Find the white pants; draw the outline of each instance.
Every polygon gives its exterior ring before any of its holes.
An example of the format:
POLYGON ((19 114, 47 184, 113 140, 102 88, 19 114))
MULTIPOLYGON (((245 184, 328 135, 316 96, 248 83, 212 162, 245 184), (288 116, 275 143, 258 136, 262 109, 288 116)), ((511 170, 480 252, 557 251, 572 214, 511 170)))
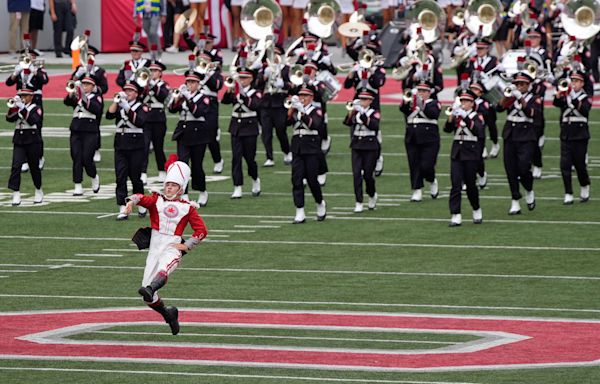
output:
MULTIPOLYGON (((170 245, 174 244, 178 244, 182 241, 180 236, 169 235, 163 234, 153 229, 152 231, 151 240, 142 282, 142 286, 147 287, 156 278, 159 272, 163 272, 169 275, 178 267, 181 260, 181 252, 170 245)), ((157 302, 159 298, 155 291, 152 302, 153 303, 157 302)))

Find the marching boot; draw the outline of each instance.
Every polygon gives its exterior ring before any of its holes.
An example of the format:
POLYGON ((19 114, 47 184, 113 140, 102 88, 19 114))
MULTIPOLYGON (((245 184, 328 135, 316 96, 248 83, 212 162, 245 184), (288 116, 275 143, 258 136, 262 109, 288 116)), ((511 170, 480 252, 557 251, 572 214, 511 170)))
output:
POLYGON ((363 203, 361 202, 356 202, 355 204, 354 213, 359 213, 363 212, 363 203))
POLYGON ((376 177, 380 176, 382 174, 384 167, 384 159, 382 155, 380 155, 377 160, 374 173, 376 177))
POLYGON ((213 173, 217 174, 221 174, 223 171, 224 164, 224 160, 222 158, 220 162, 215 163, 213 170, 213 173))
POLYGON ((462 222, 462 218, 461 214, 452 214, 451 216, 451 220, 449 224, 449 227, 454 227, 461 226, 462 222))
POLYGON ((588 201, 590 197, 590 186, 589 184, 586 186, 582 186, 580 192, 580 202, 584 203, 588 201))
POLYGON ((141 173, 140 180, 142 181, 143 185, 147 185, 147 173, 141 173))
POLYGON ((120 207, 119 205, 119 213, 117 216, 116 220, 120 221, 129 219, 128 218, 128 214, 126 212, 126 207, 125 205, 121 205, 120 207))
POLYGON ((501 146, 497 143, 495 144, 492 145, 492 146, 489 154, 491 158, 497 158, 499 153, 500 147, 501 146))
POLYGON ((413 193, 410 199, 411 202, 421 202, 422 200, 422 190, 420 189, 416 189, 412 191, 414 192, 413 193))
POLYGON ((573 204, 574 200, 573 195, 571 194, 565 194, 563 202, 563 205, 569 205, 573 204))
POLYGON ((430 190, 430 194, 433 199, 435 199, 438 197, 439 193, 439 187, 437 179, 433 179, 435 180, 431 183, 430 190))
POLYGON ((208 199, 208 195, 207 191, 202 191, 199 193, 199 197, 197 201, 200 207, 204 207, 207 206, 208 199))
POLYGON ((180 329, 178 319, 178 309, 172 306, 166 307, 160 298, 156 303, 148 304, 149 307, 160 314, 161 314, 166 323, 169 324, 171 331, 173 335, 177 335, 180 329))
POLYGON ((290 152, 286 154, 285 154, 283 160, 285 165, 290 165, 292 162, 292 153, 290 152))
POLYGON ((145 207, 139 206, 138 207, 138 217, 143 218, 147 215, 147 209, 145 207))
POLYGON ((516 215, 521 214, 521 209, 520 205, 519 200, 514 200, 514 198, 511 202, 511 207, 508 213, 510 215, 516 215))
POLYGON ((99 150, 96 150, 94 153, 93 157, 93 161, 96 162, 96 163, 101 161, 101 154, 99 150))
POLYGON ((148 286, 139 288, 138 292, 143 298, 145 302, 150 303, 154 300, 153 299, 154 293, 165 285, 167 280, 166 274, 159 274, 148 286))
POLYGON ((166 177, 166 171, 159 171, 158 179, 160 183, 164 182, 164 181, 166 177))
POLYGON ((320 186, 323 187, 326 185, 327 174, 326 173, 324 174, 318 175, 317 179, 320 186))
POLYGON ((326 204, 325 200, 322 200, 322 202, 318 204, 317 205, 316 209, 317 213, 317 221, 321 221, 325 220, 326 216, 326 204))
POLYGON ((530 211, 534 210, 536 206, 534 191, 533 190, 526 192, 526 201, 529 212, 530 211))
POLYGON ((373 196, 369 196, 368 201, 368 209, 371 210, 375 210, 378 197, 377 193, 376 192, 373 196))
POLYGON ((19 191, 14 191, 12 197, 12 206, 17 206, 21 204, 21 196, 19 191))
POLYGON ((296 214, 294 219, 293 224, 300 224, 305 222, 305 212, 303 207, 301 208, 296 208, 296 214))
POLYGON ((487 172, 484 172, 484 175, 482 176, 477 175, 478 181, 478 185, 480 189, 484 189, 486 187, 487 183, 487 172))
POLYGON ((92 180, 92 187, 93 193, 98 193, 100 189, 100 179, 98 173, 92 180))
POLYGON ((473 211, 473 223, 476 224, 481 224, 482 222, 482 212, 481 208, 478 209, 473 211))
POLYGON ((265 167, 273 167, 275 164, 273 159, 266 159, 266 160, 263 165, 265 167))
POLYGON ((542 177, 542 169, 541 167, 533 166, 532 173, 533 178, 537 179, 541 179, 542 177))
POLYGON ((43 201, 44 194, 41 188, 35 190, 34 199, 33 203, 36 204, 42 203, 43 201))
POLYGON ((73 196, 83 196, 83 188, 81 183, 77 183, 74 185, 74 189, 73 196))
POLYGON ((252 195, 253 197, 257 197, 260 195, 261 191, 261 185, 260 178, 255 179, 257 180, 253 180, 252 187, 252 195))
POLYGON ((233 199, 238 199, 242 198, 242 186, 234 186, 234 190, 230 198, 233 199))

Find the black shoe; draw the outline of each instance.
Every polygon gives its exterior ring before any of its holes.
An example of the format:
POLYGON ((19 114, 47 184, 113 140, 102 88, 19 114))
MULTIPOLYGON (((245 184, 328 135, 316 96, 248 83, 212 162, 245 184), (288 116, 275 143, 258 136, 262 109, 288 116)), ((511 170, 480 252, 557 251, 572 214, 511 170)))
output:
POLYGON ((146 287, 141 287, 138 291, 138 292, 143 298, 145 302, 150 303, 152 302, 154 293, 150 287, 148 286, 146 287))
POLYGON ((449 223, 449 227, 457 227, 461 226, 461 223, 451 222, 449 223))
POLYGON ((533 211, 535 209, 536 205, 535 199, 530 205, 528 202, 527 206, 529 211, 533 211))
POLYGON ((173 336, 178 334, 180 330, 180 326, 178 320, 178 310, 175 306, 170 306, 166 308, 167 317, 166 315, 165 320, 169 325, 173 336))
POLYGON ((509 210, 508 215, 519 215, 521 214, 521 210, 517 210, 519 211, 510 211, 509 210))
POLYGON ((482 219, 474 219, 473 222, 475 224, 482 224, 482 219))
POLYGON ((323 221, 325 220, 327 215, 326 214, 322 216, 317 216, 317 221, 323 221))
POLYGON ((147 212, 143 212, 142 214, 142 212, 138 212, 138 217, 141 218, 145 218, 147 214, 147 212))
POLYGON ((64 55, 60 52, 58 52, 54 55, 56 55, 56 58, 62 58, 63 56, 64 55))

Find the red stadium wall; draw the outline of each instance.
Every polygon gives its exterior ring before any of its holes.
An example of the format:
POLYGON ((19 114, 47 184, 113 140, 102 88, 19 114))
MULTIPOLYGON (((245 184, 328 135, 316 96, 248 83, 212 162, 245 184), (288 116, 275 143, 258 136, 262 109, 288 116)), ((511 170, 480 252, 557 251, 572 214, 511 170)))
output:
MULTIPOLYGON (((101 13, 101 35, 102 39, 101 50, 104 52, 128 52, 128 42, 132 39, 135 29, 132 16, 134 0, 102 0, 101 13)), ((230 15, 229 11, 225 6, 223 0, 209 2, 207 15, 211 28, 211 32, 218 37, 215 40, 216 46, 222 48, 228 46, 227 30, 231 31, 230 24, 230 15)), ((146 43, 146 38, 142 38, 142 42, 146 43)))

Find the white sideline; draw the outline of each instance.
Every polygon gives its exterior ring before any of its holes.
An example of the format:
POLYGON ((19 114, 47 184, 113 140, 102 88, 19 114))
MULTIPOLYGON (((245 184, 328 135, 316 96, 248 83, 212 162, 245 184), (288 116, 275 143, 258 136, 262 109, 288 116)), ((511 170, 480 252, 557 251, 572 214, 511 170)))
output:
MULTIPOLYGON (((307 305, 316 305, 339 306, 377 307, 412 308, 456 309, 495 310, 504 311, 508 310, 512 311, 553 312, 596 313, 600 313, 600 309, 585 309, 530 307, 490 306, 441 305, 431 304, 388 303, 335 302, 307 301, 271 300, 248 300, 226 299, 208 299, 186 298, 175 298, 169 297, 169 301, 191 302, 220 303, 266 304, 307 305)), ((0 294, 0 297, 23 298, 55 298, 75 300, 127 300, 141 302, 141 297, 113 296, 85 296, 63 295, 44 295, 22 294, 0 294)))
POLYGON ((38 367, 4 367, 0 366, 0 370, 31 371, 54 372, 112 373, 119 374, 163 375, 166 376, 182 376, 205 377, 222 377, 246 379, 292 380, 305 381, 330 382, 341 382, 348 383, 352 382, 363 383, 378 383, 401 384, 478 384, 473 382, 423 381, 404 381, 386 380, 364 379, 344 379, 321 377, 291 376, 248 375, 236 374, 200 373, 196 372, 179 372, 157 371, 127 370, 91 369, 52 368, 38 367))

